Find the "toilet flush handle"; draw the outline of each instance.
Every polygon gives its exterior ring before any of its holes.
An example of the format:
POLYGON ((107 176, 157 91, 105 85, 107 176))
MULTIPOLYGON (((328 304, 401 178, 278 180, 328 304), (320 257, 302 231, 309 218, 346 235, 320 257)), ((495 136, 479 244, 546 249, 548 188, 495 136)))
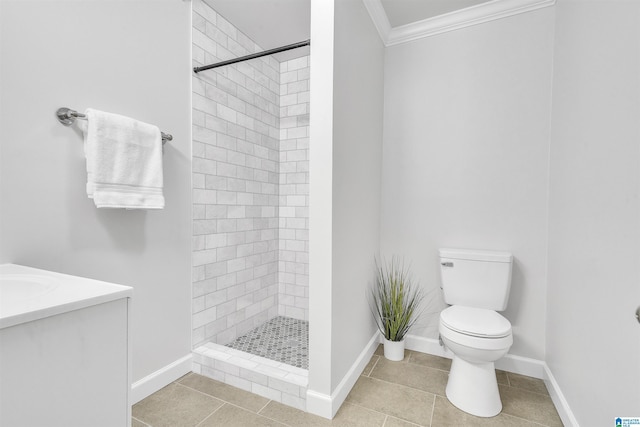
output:
POLYGON ((452 267, 454 266, 453 262, 441 262, 441 265, 444 267, 452 267))

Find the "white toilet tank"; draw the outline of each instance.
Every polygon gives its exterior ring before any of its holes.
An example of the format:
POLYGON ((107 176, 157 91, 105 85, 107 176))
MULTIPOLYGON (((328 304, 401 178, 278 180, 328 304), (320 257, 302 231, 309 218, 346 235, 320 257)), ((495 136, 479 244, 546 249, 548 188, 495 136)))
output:
POLYGON ((506 309, 510 290, 513 255, 507 252, 496 251, 461 249, 439 249, 442 286, 445 302, 450 305, 460 305, 499 311, 506 309))

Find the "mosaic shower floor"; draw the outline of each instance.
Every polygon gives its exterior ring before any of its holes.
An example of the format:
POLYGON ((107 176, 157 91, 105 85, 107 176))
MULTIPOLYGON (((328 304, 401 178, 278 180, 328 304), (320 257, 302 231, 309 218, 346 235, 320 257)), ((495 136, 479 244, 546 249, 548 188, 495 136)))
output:
POLYGON ((308 369, 308 349, 309 323, 305 321, 282 316, 278 316, 233 341, 225 346, 303 369, 308 369))

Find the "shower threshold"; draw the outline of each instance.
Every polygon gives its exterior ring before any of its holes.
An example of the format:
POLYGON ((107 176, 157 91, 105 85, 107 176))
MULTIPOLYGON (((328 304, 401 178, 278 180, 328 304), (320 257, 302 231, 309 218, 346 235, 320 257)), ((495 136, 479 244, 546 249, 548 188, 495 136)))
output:
POLYGON ((308 383, 308 343, 308 322, 279 316, 269 321, 225 346, 209 342, 195 349, 193 353, 193 370, 197 373, 293 407, 306 411, 306 395, 308 383))

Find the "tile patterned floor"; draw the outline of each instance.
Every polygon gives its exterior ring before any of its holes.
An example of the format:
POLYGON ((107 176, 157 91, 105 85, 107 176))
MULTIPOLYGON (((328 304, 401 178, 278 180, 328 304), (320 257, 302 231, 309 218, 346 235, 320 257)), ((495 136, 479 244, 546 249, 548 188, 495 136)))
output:
POLYGON ((308 345, 309 325, 307 321, 290 318, 279 315, 225 346, 304 369, 308 369, 308 345))
POLYGON ((503 406, 503 412, 494 418, 478 418, 462 412, 450 404, 444 395, 451 360, 407 350, 405 360, 391 363, 384 358, 379 347, 334 419, 330 421, 199 375, 190 373, 133 406, 133 427, 201 427, 222 426, 229 427, 284 426, 299 427, 303 426, 404 427, 445 427, 449 426, 474 427, 491 426, 500 427, 561 427, 562 423, 541 380, 501 371, 497 375, 503 406))

